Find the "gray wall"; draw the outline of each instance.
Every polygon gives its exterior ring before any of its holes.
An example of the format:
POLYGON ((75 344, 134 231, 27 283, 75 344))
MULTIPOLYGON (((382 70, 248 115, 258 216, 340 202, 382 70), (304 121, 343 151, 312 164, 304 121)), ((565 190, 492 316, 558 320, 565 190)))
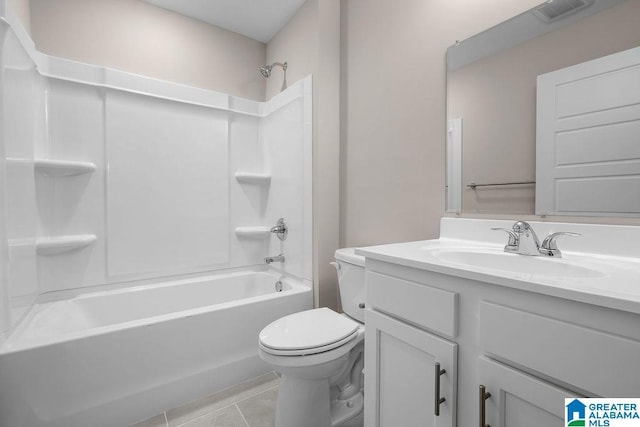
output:
POLYGON ((218 91, 255 100, 264 100, 265 82, 257 71, 266 61, 266 48, 264 44, 240 35, 160 8, 138 0, 31 0, 30 23, 32 37, 38 50, 50 55, 108 67, 169 81, 218 91))
MULTIPOLYGON (((309 74, 313 74, 314 164, 313 176, 314 186, 314 265, 315 300, 318 305, 339 308, 337 278, 334 268, 329 265, 339 244, 339 197, 341 189, 339 180, 340 146, 340 0, 308 0, 295 15, 273 38, 267 45, 267 63, 288 61, 287 75, 289 84, 309 74)), ((267 98, 278 92, 282 83, 282 70, 277 68, 267 83, 267 98)))
POLYGON ((445 50, 456 41, 464 39, 540 3, 540 0, 489 0, 479 1, 457 0, 344 0, 342 15, 342 97, 341 208, 340 224, 342 246, 356 246, 435 238, 439 233, 439 218, 444 215, 445 140, 445 50))

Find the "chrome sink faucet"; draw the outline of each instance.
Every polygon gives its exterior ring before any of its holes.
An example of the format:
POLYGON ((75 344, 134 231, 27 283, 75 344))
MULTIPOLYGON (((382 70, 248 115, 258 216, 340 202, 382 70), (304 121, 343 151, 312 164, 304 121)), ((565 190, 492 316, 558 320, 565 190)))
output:
POLYGON ((492 230, 506 231, 509 235, 509 240, 504 249, 505 252, 515 253, 530 256, 546 256, 560 258, 562 257, 561 253, 557 246, 556 241, 557 237, 562 236, 569 236, 576 237, 581 235, 579 233, 565 232, 558 232, 548 235, 541 244, 536 234, 531 225, 524 221, 517 221, 511 229, 505 228, 492 228, 492 230))

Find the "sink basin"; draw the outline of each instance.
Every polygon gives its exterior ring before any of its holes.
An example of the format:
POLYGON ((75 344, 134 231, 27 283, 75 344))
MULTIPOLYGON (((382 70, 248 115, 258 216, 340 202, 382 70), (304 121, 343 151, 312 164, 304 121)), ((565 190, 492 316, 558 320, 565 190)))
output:
POLYGON ((601 271, 570 262, 565 259, 561 259, 538 256, 528 256, 504 252, 495 249, 447 248, 428 248, 423 249, 439 261, 484 269, 499 270, 512 273, 560 278, 564 277, 579 278, 600 277, 605 275, 601 271))

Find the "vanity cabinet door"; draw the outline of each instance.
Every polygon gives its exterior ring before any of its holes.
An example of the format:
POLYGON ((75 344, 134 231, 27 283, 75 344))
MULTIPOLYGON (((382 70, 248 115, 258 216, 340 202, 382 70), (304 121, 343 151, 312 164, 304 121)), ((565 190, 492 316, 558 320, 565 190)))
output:
POLYGON ((564 423, 564 399, 578 396, 568 391, 512 368, 481 356, 478 363, 478 373, 479 385, 485 387, 490 396, 482 401, 480 397, 482 393, 480 387, 476 389, 478 396, 478 406, 477 411, 479 423, 481 423, 483 403, 485 411, 485 424, 494 427, 562 427, 564 423))
POLYGON ((457 370, 457 345, 453 343, 381 313, 368 309, 366 313, 365 354, 365 425, 369 427, 401 427, 455 426, 457 370), (439 416, 437 414, 435 401, 437 392, 444 399, 439 405, 439 416), (441 375, 436 375, 437 363, 441 371, 441 375))

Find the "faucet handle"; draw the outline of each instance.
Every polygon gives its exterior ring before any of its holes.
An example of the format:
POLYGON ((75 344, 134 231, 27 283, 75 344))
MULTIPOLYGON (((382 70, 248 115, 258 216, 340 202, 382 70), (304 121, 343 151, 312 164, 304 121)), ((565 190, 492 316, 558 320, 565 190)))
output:
POLYGON ((519 236, 516 232, 511 229, 507 228, 502 228, 499 227, 495 228, 491 228, 491 230, 499 231, 503 231, 509 234, 509 238, 508 242, 504 249, 508 252, 515 251, 518 249, 519 240, 519 236))
POLYGON ((288 233, 288 228, 286 220, 283 218, 279 218, 275 226, 270 229, 270 233, 275 233, 280 240, 282 241, 286 240, 288 233))
POLYGON ((540 247, 541 254, 552 257, 561 258, 561 253, 557 246, 556 240, 560 236, 564 236, 577 237, 581 235, 580 233, 568 232, 556 232, 548 235, 543 241, 540 247))

